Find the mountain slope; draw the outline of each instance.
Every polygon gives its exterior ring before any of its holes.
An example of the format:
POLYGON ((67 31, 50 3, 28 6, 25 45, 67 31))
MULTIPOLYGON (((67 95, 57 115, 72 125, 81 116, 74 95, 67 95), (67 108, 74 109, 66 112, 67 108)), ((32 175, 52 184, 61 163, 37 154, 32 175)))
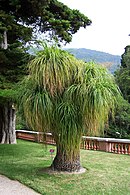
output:
POLYGON ((67 48, 69 49, 64 49, 66 50, 75 56, 76 58, 81 59, 87 62, 92 61, 94 61, 98 63, 102 64, 106 67, 107 67, 110 72, 113 73, 115 72, 120 65, 120 63, 121 57, 117 55, 114 55, 107 53, 94 50, 87 49, 83 48, 67 48))

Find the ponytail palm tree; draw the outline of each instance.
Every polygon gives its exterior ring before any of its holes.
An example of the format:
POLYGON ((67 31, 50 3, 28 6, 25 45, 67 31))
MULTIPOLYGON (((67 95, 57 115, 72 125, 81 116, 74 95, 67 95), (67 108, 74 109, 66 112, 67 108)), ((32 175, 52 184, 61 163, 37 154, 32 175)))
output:
POLYGON ((99 135, 103 129, 104 125, 107 121, 109 113, 114 113, 114 109, 117 97, 119 94, 118 88, 115 83, 113 77, 108 73, 106 69, 92 62, 88 63, 78 60, 70 54, 54 46, 49 46, 45 44, 43 50, 37 53, 36 57, 29 63, 29 74, 23 82, 22 89, 20 95, 20 104, 23 108, 24 114, 29 125, 34 129, 45 132, 51 132, 55 140, 57 148, 57 152, 51 167, 55 170, 60 171, 67 171, 71 172, 75 171, 79 171, 81 167, 80 162, 80 144, 82 135, 86 133, 86 135, 99 135))

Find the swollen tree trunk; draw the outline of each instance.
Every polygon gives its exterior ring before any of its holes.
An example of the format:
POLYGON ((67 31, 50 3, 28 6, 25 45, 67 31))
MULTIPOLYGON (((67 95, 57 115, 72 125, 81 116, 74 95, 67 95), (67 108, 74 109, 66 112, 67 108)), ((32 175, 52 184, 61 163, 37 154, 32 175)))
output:
POLYGON ((12 105, 11 103, 7 103, 6 105, 0 105, 0 117, 1 115, 0 122, 0 140, 1 144, 16 144, 16 140, 15 125, 15 118, 16 118, 15 114, 15 110, 12 105))
POLYGON ((65 153, 63 149, 62 151, 60 147, 57 147, 57 153, 52 163, 51 168, 56 171, 60 171, 73 172, 79 172, 81 168, 80 161, 80 148, 79 151, 76 152, 76 155, 74 155, 74 153, 69 156, 68 155, 67 153, 66 155, 66 151, 65 153))

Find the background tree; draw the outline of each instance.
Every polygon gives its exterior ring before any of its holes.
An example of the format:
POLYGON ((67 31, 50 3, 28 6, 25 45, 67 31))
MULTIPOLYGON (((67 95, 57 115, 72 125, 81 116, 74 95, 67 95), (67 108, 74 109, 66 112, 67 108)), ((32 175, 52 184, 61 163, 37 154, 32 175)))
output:
POLYGON ((22 83, 20 100, 20 105, 23 109, 25 117, 29 125, 34 129, 41 131, 47 132, 47 131, 51 132, 55 140, 57 148, 57 153, 52 165, 52 169, 60 171, 67 171, 71 172, 75 171, 79 171, 81 167, 80 162, 80 143, 82 134, 95 135, 99 135, 104 128, 104 124, 108 119, 108 114, 113 112, 117 96, 119 95, 118 88, 115 83, 112 76, 108 73, 106 69, 93 63, 86 63, 75 58, 72 55, 53 46, 47 46, 45 43, 43 51, 38 52, 36 56, 29 64, 29 74, 22 83))
POLYGON ((122 97, 118 99, 118 102, 117 107, 115 113, 114 120, 112 120, 110 116, 109 121, 109 126, 108 124, 105 128, 105 137, 110 137, 121 138, 125 138, 129 139, 130 137, 130 105, 127 100, 126 100, 122 97))
POLYGON ((16 98, 17 82, 21 80, 25 74, 24 66, 25 62, 29 58, 29 54, 27 54, 23 51, 20 49, 16 48, 10 49, 10 47, 6 50, 0 50, 0 119, 0 142, 3 143, 16 143, 15 128, 15 112, 14 103, 16 98))
POLYGON ((121 66, 119 70, 116 73, 116 79, 117 83, 119 86, 125 99, 128 100, 129 104, 130 102, 130 46, 126 46, 124 54, 122 56, 121 62, 121 66))
POLYGON ((107 136, 122 138, 129 138, 130 136, 130 47, 129 45, 125 47, 125 52, 122 54, 121 59, 121 67, 116 71, 115 75, 116 81, 121 91, 124 98, 123 100, 122 98, 118 100, 118 104, 115 115, 115 119, 114 122, 110 120, 110 125, 107 131, 107 136))
POLYGON ((15 124, 15 116, 13 104, 15 95, 14 90, 15 84, 20 80, 23 75, 24 66, 26 66, 28 59, 28 55, 23 47, 30 41, 35 40, 38 33, 46 33, 50 38, 54 38, 57 40, 65 42, 70 42, 72 38, 72 34, 76 33, 80 27, 85 27, 91 24, 91 22, 86 16, 82 14, 77 10, 73 10, 61 3, 56 0, 7 0, 1 0, 0 5, 0 113, 1 117, 0 134, 0 141, 3 143, 15 143, 16 139, 14 131, 15 129, 14 122, 15 124))
POLYGON ((86 26, 91 24, 91 22, 86 16, 82 14, 77 10, 72 10, 62 3, 55 0, 22 0, 1 0, 1 29, 4 33, 6 31, 12 42, 17 39, 20 38, 20 40, 29 41, 27 40, 31 38, 32 32, 36 33, 37 32, 46 33, 44 32, 49 32, 48 34, 52 38, 56 37, 61 41, 70 42, 72 39, 72 34, 74 34, 78 31, 80 27, 84 27, 85 28, 86 26))

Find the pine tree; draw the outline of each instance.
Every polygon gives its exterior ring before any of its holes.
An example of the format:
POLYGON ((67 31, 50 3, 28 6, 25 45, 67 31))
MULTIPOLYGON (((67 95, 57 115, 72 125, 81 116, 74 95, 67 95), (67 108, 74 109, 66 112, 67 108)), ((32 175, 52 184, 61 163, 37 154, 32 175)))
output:
POLYGON ((72 35, 78 31, 80 27, 85 27, 91 24, 91 21, 84 15, 77 10, 73 10, 61 3, 56 0, 1 0, 0 5, 0 117, 1 115, 0 123, 0 142, 5 143, 16 143, 15 130, 15 110, 13 104, 15 97, 16 83, 20 81, 22 77, 25 73, 24 70, 26 66, 28 59, 28 55, 24 48, 26 44, 33 40, 36 40, 38 34, 43 34, 49 36, 49 39, 54 39, 60 42, 70 42, 72 38, 72 35))

